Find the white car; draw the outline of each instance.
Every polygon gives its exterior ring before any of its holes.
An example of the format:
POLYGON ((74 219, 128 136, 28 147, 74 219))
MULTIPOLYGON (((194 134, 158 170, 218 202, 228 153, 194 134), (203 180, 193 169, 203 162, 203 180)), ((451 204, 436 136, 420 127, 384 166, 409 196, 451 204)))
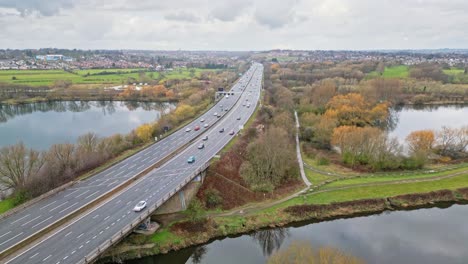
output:
POLYGON ((185 128, 187 129, 184 131, 189 132, 192 130, 190 128, 185 128))
POLYGON ((204 128, 206 128, 210 125, 206 123, 205 123, 204 126, 204 128))
POLYGON ((138 212, 139 212, 144 209, 147 205, 146 201, 140 201, 133 209, 133 211, 138 212))
POLYGON ((204 122, 206 120, 202 118, 200 121, 200 122, 204 122))
POLYGON ((215 111, 214 116, 218 116, 218 113, 216 112, 215 111))

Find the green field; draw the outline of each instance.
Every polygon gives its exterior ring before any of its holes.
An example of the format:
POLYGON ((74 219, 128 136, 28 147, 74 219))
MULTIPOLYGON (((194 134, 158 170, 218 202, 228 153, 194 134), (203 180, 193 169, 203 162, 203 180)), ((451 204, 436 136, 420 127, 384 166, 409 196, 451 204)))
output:
MULTIPOLYGON (((88 69, 86 70, 77 70, 72 73, 62 70, 0 70, 0 83, 14 84, 32 86, 48 86, 53 85, 56 80, 67 80, 72 82, 72 84, 97 84, 116 85, 126 83, 129 78, 133 78, 138 83, 140 75, 137 71, 143 71, 148 79, 158 79, 162 74, 158 72, 151 72, 144 69, 88 69), (103 72, 108 72, 105 74, 98 74, 103 72)), ((181 69, 163 73, 163 79, 190 79, 191 77, 190 69, 181 69)), ((210 71, 210 70, 195 68, 194 74, 198 77, 202 71, 210 71)))
POLYGON ((385 67, 385 69, 381 76, 380 74, 379 74, 375 71, 369 73, 367 77, 370 78, 376 77, 380 76, 384 78, 407 78, 409 75, 409 67, 404 65, 400 65, 398 66, 385 67))
POLYGON ((453 75, 464 74, 464 69, 460 68, 453 68, 449 69, 444 69, 443 72, 448 75, 453 75))

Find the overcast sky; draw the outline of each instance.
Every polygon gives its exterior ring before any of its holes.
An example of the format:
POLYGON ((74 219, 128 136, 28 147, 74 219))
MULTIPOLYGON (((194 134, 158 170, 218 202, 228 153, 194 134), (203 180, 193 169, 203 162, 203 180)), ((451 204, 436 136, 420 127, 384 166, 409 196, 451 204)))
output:
POLYGON ((0 48, 40 48, 49 47, 64 48, 97 49, 234 50, 304 49, 411 49, 434 48, 468 48, 468 0, 195 0, 0 0, 0 48))

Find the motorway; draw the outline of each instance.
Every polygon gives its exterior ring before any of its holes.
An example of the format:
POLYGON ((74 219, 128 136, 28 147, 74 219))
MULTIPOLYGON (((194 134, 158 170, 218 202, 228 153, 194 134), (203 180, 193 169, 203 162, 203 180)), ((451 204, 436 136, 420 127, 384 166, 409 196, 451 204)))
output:
POLYGON ((188 178, 192 176, 193 172, 206 163, 224 147, 235 135, 229 135, 229 131, 233 130, 237 133, 240 126, 244 124, 253 113, 259 98, 263 71, 261 64, 255 64, 256 71, 254 76, 242 95, 238 103, 228 112, 226 116, 215 125, 206 131, 209 138, 205 143, 205 149, 198 149, 197 147, 201 140, 195 142, 162 166, 154 170, 118 195, 84 215, 78 219, 49 236, 41 242, 30 248, 21 254, 11 259, 6 263, 83 263, 87 255, 119 232, 130 223, 138 219, 144 211, 137 213, 132 211, 133 206, 140 200, 146 200, 149 206, 154 205, 188 178), (190 165, 186 160, 191 156, 196 156, 196 161, 190 165), (226 130, 222 133, 218 132, 222 128, 226 130), (251 103, 250 107, 242 106, 251 103))
MULTIPOLYGON (((132 178, 149 168, 209 129, 214 125, 223 121, 225 115, 229 115, 233 111, 232 107, 236 104, 238 97, 245 96, 245 88, 259 66, 250 68, 234 85, 231 90, 235 95, 220 100, 217 104, 196 120, 186 126, 140 152, 107 169, 92 177, 77 183, 65 190, 42 200, 12 215, 0 220, 0 253, 62 218, 70 214, 132 178), (228 112, 221 110, 220 105, 232 110, 228 112), (193 130, 196 125, 202 128, 198 131, 193 130), (217 118, 214 113, 222 114, 221 118, 217 118), (191 128, 191 132, 185 132, 186 127, 191 128), (210 124, 208 128, 202 127, 205 123, 210 124), (205 122, 199 122, 203 118, 205 122)), ((184 169, 179 168, 171 173, 185 172, 191 169, 189 167, 184 169)), ((131 205, 135 200, 124 200, 125 208, 131 205)), ((167 179, 172 179, 169 174, 165 174, 167 179)), ((192 167, 199 163, 197 159, 192 167)), ((164 171, 164 166, 157 171, 164 171)), ((149 178, 150 175, 144 177, 149 178)))

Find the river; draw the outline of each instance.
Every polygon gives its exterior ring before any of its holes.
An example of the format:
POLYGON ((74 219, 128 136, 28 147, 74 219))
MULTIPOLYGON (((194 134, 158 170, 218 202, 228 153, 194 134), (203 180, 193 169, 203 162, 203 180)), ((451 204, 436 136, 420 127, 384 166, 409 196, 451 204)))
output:
POLYGON ((205 263, 209 264, 220 263, 226 264, 243 263, 264 263, 272 252, 287 247, 293 240, 308 241, 315 248, 328 246, 336 248, 363 259, 368 263, 388 264, 392 263, 433 264, 443 264, 467 263, 468 253, 465 246, 468 239, 468 226, 466 222, 468 215, 468 205, 454 205, 448 208, 434 208, 409 211, 399 211, 387 212, 377 215, 335 220, 326 222, 308 224, 304 223, 298 226, 265 230, 254 233, 233 238, 226 238, 214 241, 206 245, 189 248, 163 255, 158 255, 125 262, 127 264, 157 264, 205 263))
POLYGON ((0 105, 0 147, 14 144, 20 141, 24 142, 26 146, 39 150, 47 150, 52 144, 63 143, 75 143, 78 137, 88 132, 93 132, 101 136, 109 136, 118 133, 127 133, 141 124, 150 122, 159 119, 162 113, 167 113, 176 106, 170 103, 127 102, 115 101, 55 101, 16 105, 0 105))

